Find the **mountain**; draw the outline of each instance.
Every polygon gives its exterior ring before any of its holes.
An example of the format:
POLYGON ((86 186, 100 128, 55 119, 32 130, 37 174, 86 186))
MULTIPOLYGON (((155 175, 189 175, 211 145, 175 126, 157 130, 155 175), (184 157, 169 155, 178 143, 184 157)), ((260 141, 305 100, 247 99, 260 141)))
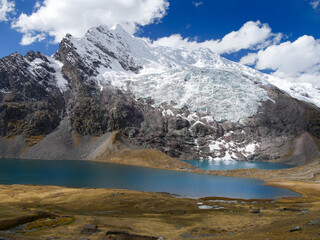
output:
POLYGON ((306 163, 319 156, 320 122, 320 91, 307 85, 293 86, 289 87, 279 79, 223 58, 208 49, 190 50, 155 46, 141 39, 131 36, 118 24, 113 30, 104 25, 90 29, 82 39, 75 38, 69 34, 61 41, 58 51, 51 57, 30 51, 25 56, 15 53, 0 60, 0 157, 40 158, 45 159, 95 159, 103 157, 108 158, 124 149, 155 149, 172 157, 187 159, 257 160, 266 161, 276 160, 301 165, 306 163))

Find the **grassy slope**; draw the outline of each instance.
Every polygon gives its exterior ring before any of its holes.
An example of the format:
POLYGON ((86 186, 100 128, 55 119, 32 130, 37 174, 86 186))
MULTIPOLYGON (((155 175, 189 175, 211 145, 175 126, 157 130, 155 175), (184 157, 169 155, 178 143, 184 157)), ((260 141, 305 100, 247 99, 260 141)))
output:
MULTIPOLYGON (((84 224, 97 224, 102 231, 91 236, 90 239, 100 239, 107 230, 120 230, 132 233, 159 237, 163 236, 169 239, 182 239, 187 236, 201 239, 317 239, 320 225, 308 226, 309 221, 320 219, 320 186, 317 184, 282 181, 274 184, 288 187, 303 194, 302 198, 281 199, 273 203, 269 201, 263 201, 255 202, 238 200, 237 203, 215 202, 209 199, 191 199, 175 198, 165 194, 147 193, 123 190, 95 189, 77 189, 48 186, 22 186, 18 185, 8 186, 0 186, 0 222, 19 217, 28 216, 40 211, 60 216, 69 216, 75 220, 70 224, 46 228, 23 235, 9 236, 15 239, 31 239, 41 237, 58 237, 65 239, 82 236, 80 232, 84 224), (200 210, 197 206, 198 200, 207 205, 218 205, 224 209, 200 210), (304 213, 300 211, 279 211, 284 207, 302 210, 307 209, 304 213), (290 229, 298 226, 302 227, 302 231, 290 233, 290 229), (260 208, 261 214, 250 213, 250 208, 260 208)), ((0 236, 7 236, 0 232, 0 236)))

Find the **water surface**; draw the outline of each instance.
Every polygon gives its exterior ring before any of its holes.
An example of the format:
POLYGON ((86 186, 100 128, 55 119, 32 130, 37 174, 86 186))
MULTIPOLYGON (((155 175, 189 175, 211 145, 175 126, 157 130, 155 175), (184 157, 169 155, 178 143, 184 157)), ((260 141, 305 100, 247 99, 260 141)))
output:
POLYGON ((186 162, 192 164, 192 165, 197 167, 202 170, 225 170, 246 169, 252 169, 252 168, 268 170, 283 169, 290 168, 293 166, 286 164, 277 163, 263 162, 258 162, 236 161, 221 161, 201 160, 183 160, 186 162))
POLYGON ((273 199, 290 196, 298 196, 300 195, 288 189, 279 188, 265 185, 263 181, 247 178, 228 177, 200 174, 163 170, 132 166, 85 161, 57 161, 35 160, 0 159, 0 184, 26 184, 51 185, 73 187, 106 188, 114 188, 154 192, 166 192, 182 196, 195 198, 211 196, 250 199, 273 199))

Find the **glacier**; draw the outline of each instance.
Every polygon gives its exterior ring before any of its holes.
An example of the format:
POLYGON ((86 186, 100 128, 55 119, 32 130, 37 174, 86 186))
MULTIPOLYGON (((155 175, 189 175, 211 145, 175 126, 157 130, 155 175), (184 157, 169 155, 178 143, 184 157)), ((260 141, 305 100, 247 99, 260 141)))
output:
POLYGON ((249 67, 228 60, 213 52, 209 49, 201 48, 197 50, 179 49, 173 49, 168 47, 156 46, 145 40, 129 34, 118 24, 114 29, 104 26, 92 28, 81 38, 70 37, 72 42, 81 58, 85 60, 87 65, 93 67, 97 61, 101 63, 94 78, 97 84, 101 89, 110 84, 122 90, 132 92, 137 99, 151 97, 155 102, 155 106, 159 106, 163 103, 173 104, 178 108, 188 107, 191 112, 205 112, 219 122, 226 121, 238 122, 257 113, 259 107, 262 101, 271 100, 263 86, 275 85, 297 99, 308 101, 320 107, 320 95, 318 90, 306 85, 290 86, 274 76, 264 74, 249 67))

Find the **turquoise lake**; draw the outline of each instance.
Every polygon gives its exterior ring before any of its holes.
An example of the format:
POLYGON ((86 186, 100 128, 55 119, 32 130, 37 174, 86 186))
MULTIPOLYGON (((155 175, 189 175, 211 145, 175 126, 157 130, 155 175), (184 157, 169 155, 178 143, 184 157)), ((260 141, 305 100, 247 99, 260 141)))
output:
POLYGON ((225 170, 246 169, 252 169, 252 168, 269 170, 282 169, 291 168, 292 166, 290 165, 277 163, 261 162, 257 162, 235 161, 220 161, 200 160, 185 160, 183 161, 191 164, 196 167, 197 167, 202 170, 225 170))
POLYGON ((6 184, 4 185, 19 184, 54 185, 58 186, 73 187, 104 188, 114 188, 143 191, 152 192, 165 192, 185 197, 197 198, 210 196, 236 198, 251 199, 275 199, 283 197, 297 197, 301 195, 288 189, 269 186, 264 185, 264 182, 256 179, 218 176, 154 169, 141 167, 122 165, 104 163, 85 161, 57 161, 35 160, 5 159, 0 159, 0 184, 6 184))

